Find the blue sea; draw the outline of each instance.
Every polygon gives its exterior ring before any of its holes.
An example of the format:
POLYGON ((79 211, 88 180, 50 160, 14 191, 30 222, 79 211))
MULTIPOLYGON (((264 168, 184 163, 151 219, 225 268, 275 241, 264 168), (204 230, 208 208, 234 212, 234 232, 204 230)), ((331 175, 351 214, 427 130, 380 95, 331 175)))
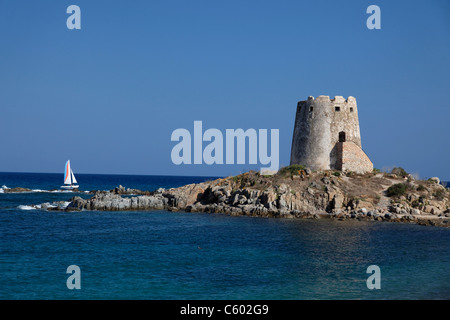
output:
MULTIPOLYGON (((235 217, 219 214, 153 211, 101 212, 94 211, 61 212, 32 209, 31 205, 57 201, 68 201, 74 196, 91 197, 87 193, 49 192, 62 184, 63 174, 0 173, 0 186, 29 188, 35 190, 27 193, 0 193, 0 299, 271 299, 450 299, 450 229, 410 224, 378 222, 277 219, 273 218, 235 217), (380 289, 367 289, 367 267, 376 264, 380 269, 380 289), (65 272, 70 265, 79 266, 81 289, 68 289, 66 282, 70 274, 65 272)), ((119 185, 145 190, 154 190, 160 187, 167 188, 214 179, 209 177, 101 175, 77 174, 80 190, 109 190, 119 185)))

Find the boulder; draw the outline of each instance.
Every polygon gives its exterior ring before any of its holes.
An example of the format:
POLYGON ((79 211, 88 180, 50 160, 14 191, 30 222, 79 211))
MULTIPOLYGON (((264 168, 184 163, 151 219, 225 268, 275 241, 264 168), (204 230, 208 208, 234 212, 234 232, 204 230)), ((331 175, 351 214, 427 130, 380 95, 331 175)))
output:
POLYGON ((278 201, 278 208, 281 209, 285 209, 287 207, 287 203, 285 199, 282 196, 278 201))
POLYGON ((51 207, 51 204, 48 202, 44 203, 41 204, 41 209, 44 210, 48 210, 49 207, 51 207))
POLYGON ((388 213, 390 212, 386 213, 385 212, 384 218, 388 220, 392 219, 396 216, 395 215, 394 213, 388 213))
POLYGON ((332 209, 338 209, 342 208, 342 206, 344 202, 344 196, 340 193, 336 193, 333 198, 332 201, 332 209))
POLYGON ((433 178, 429 178, 429 181, 435 182, 436 184, 440 184, 440 179, 437 177, 431 177, 433 178))
POLYGON ((120 185, 114 189, 114 192, 117 194, 122 194, 126 192, 125 188, 121 185, 120 185))
POLYGON ((14 187, 16 188, 3 188, 4 193, 13 193, 24 192, 28 192, 32 191, 31 189, 19 187, 14 187))

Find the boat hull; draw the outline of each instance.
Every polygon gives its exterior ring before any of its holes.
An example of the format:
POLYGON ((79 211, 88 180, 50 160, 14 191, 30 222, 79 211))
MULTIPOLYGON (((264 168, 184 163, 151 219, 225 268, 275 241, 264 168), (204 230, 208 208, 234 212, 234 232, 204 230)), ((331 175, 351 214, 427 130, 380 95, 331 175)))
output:
POLYGON ((76 189, 80 188, 79 187, 78 185, 65 185, 61 186, 61 188, 69 190, 76 189))

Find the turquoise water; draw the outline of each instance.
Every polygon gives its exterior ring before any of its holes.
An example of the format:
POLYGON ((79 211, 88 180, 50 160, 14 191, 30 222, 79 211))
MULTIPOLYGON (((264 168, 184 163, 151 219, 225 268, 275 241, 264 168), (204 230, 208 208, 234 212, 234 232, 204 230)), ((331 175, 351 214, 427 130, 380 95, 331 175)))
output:
MULTIPOLYGON (((192 213, 159 211, 137 212, 49 212, 38 210, 20 210, 18 206, 69 199, 75 194, 42 192, 23 194, 0 194, 0 299, 450 299, 450 286, 448 272, 450 265, 450 229, 384 222, 272 219, 228 216, 220 214, 192 213), (381 270, 381 290, 369 290, 366 285, 368 265, 378 265, 381 270), (81 270, 81 290, 69 290, 66 285, 68 265, 78 265, 81 270)), ((33 181, 26 175, 0 174, 0 185, 50 189, 53 179, 60 183, 61 175, 41 175, 33 181)), ((122 176, 120 184, 133 188, 163 184, 157 177, 122 176)), ((86 175, 84 183, 99 184, 98 189, 108 189, 106 180, 120 180, 120 176, 102 177, 86 175)), ((166 187, 191 180, 197 182, 208 178, 172 177, 166 187)))

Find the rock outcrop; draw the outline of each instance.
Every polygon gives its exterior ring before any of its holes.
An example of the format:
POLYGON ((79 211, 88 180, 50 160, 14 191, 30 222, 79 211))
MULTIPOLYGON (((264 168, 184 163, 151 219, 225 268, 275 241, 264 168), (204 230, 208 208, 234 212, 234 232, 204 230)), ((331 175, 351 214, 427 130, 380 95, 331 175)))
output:
MULTIPOLYGON (((75 196, 64 210, 106 210, 110 211, 131 210, 160 210, 197 212, 223 213, 235 216, 239 215, 292 218, 325 218, 396 221, 436 225, 450 226, 449 193, 445 188, 434 181, 416 181, 409 176, 404 178, 392 174, 376 173, 359 174, 328 171, 311 172, 310 170, 300 170, 299 172, 279 174, 272 176, 262 176, 256 172, 248 172, 240 175, 166 190, 161 188, 155 191, 144 191, 133 189, 126 189, 121 186, 109 191, 96 191, 90 200, 75 196), (402 183, 406 185, 407 193, 396 197, 387 197, 385 192, 389 186, 402 183)), ((52 207, 53 211, 60 207, 52 207)))
POLYGON ((27 188, 17 187, 13 188, 3 188, 3 192, 6 193, 14 193, 27 192, 31 192, 32 190, 27 188))

